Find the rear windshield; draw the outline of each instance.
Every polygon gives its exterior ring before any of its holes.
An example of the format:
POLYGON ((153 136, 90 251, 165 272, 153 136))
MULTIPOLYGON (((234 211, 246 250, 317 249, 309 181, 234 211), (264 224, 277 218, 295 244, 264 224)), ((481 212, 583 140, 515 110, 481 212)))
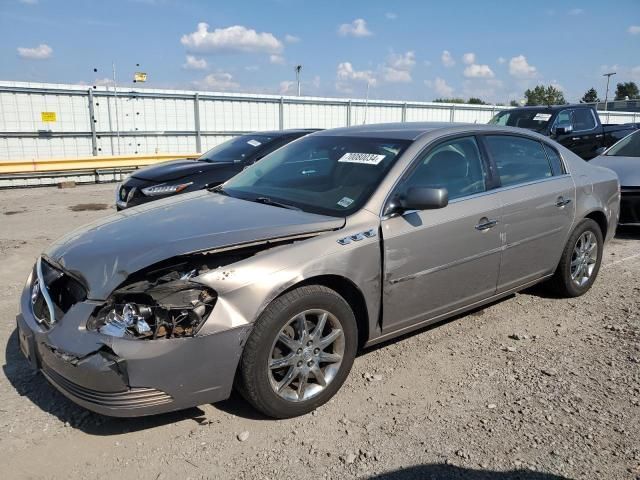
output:
POLYGON ((492 124, 516 127, 523 128, 535 131, 541 131, 545 130, 552 116, 552 111, 530 110, 516 110, 507 110, 500 112, 493 117, 489 123, 492 124))
POLYGON ((210 162, 241 162, 245 160, 262 149, 268 144, 274 140, 274 137, 262 135, 241 135, 225 142, 204 153, 198 160, 210 162))
POLYGON ((612 147, 609 150, 606 154, 608 156, 619 156, 636 157, 640 157, 640 131, 637 131, 627 136, 618 142, 612 147))

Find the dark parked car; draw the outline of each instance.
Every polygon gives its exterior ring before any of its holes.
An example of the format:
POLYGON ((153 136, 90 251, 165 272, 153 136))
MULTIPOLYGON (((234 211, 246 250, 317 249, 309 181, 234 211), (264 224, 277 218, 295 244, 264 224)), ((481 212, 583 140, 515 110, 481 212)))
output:
POLYGON ((528 129, 550 137, 567 148, 586 160, 592 159, 637 128, 635 124, 624 124, 620 125, 602 124, 597 112, 592 106, 581 104, 575 105, 545 106, 536 106, 511 109, 502 111, 495 115, 489 123, 499 125, 504 125, 528 129))
POLYGON ((545 280, 562 296, 577 297, 587 292, 596 279, 607 241, 615 234, 619 203, 619 182, 614 172, 590 164, 541 135, 505 126, 401 123, 352 127, 317 132, 287 145, 239 173, 216 189, 202 190, 109 216, 59 239, 38 258, 23 290, 18 321, 21 348, 33 366, 40 369, 51 383, 74 402, 106 415, 131 416, 153 414, 227 399, 234 384, 253 406, 272 417, 290 417, 307 413, 329 400, 345 381, 359 347, 378 343, 489 303, 545 280))
POLYGON ((621 200, 619 225, 629 225, 640 226, 640 130, 629 135, 618 142, 602 155, 592 160, 591 163, 608 168, 616 172, 618 176, 621 187, 621 200))
POLYGON ((120 210, 177 194, 185 193, 219 185, 263 157, 290 142, 317 130, 311 129, 296 129, 292 130, 258 132, 238 136, 215 147, 196 159, 171 160, 137 170, 116 188, 116 208, 120 210))

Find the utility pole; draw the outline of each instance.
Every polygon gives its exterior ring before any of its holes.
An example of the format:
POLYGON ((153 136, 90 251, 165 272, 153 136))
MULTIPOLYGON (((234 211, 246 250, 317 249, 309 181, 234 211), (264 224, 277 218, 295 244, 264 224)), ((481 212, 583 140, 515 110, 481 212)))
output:
POLYGON ((300 64, 295 67, 296 76, 297 88, 297 96, 300 97, 301 95, 301 83, 300 79, 302 67, 300 64))
POLYGON ((116 117, 116 134, 118 150, 118 155, 122 154, 121 153, 120 146, 120 141, 119 118, 118 110, 117 93, 116 69, 115 62, 114 61, 112 64, 114 94, 115 113, 116 117))
POLYGON ((604 110, 607 111, 608 103, 608 94, 610 77, 616 74, 616 72, 609 72, 602 75, 607 77, 606 91, 605 98, 605 106, 604 110))
POLYGON ((370 86, 370 82, 368 79, 367 84, 366 94, 365 105, 364 116, 363 121, 363 125, 366 124, 367 120, 367 116, 369 99, 370 86))

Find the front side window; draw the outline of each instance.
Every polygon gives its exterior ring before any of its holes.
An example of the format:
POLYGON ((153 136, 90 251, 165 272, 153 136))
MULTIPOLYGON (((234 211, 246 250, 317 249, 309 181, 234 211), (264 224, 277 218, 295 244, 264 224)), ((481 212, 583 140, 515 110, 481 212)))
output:
POLYGON ((496 164, 502 186, 508 186, 520 184, 547 178, 553 175, 551 167, 541 143, 537 141, 521 137, 505 135, 487 135, 485 139, 490 153, 496 164))
POLYGON ((564 127, 573 126, 573 110, 562 110, 558 115, 555 122, 555 126, 564 127))
POLYGON ((223 185, 223 193, 252 201, 275 204, 297 208, 314 213, 336 216, 346 216, 360 209, 370 197, 396 160, 411 142, 406 140, 321 135, 305 137, 281 148, 241 172, 223 185))
POLYGON ((596 123, 592 113, 591 109, 585 108, 581 108, 574 110, 573 119, 573 125, 574 131, 586 131, 594 129, 596 127, 596 123))
POLYGON ((421 158, 403 187, 405 190, 411 187, 421 187, 446 188, 450 200, 486 191, 485 173, 478 146, 474 137, 464 137, 450 140, 440 144, 421 158))

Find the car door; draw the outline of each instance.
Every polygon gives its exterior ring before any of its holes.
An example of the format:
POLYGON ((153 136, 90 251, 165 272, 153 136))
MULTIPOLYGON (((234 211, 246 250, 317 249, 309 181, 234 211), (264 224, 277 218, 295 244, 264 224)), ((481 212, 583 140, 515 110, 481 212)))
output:
POLYGON ((507 134, 492 134, 481 136, 500 179, 500 188, 496 190, 502 205, 503 235, 503 248, 497 292, 503 292, 535 280, 553 272, 558 262, 574 218, 575 206, 575 189, 573 180, 567 173, 559 154, 552 146, 531 137, 507 134))
POLYGON ((571 141, 574 146, 571 150, 581 157, 587 159, 597 156, 597 151, 603 142, 603 135, 600 127, 598 129, 598 123, 595 117, 595 112, 590 108, 576 108, 573 112, 572 124, 574 128, 570 137, 571 141))
POLYGON ((474 136, 465 136, 446 140, 417 157, 410 173, 397 186, 391 199, 415 186, 448 188, 449 204, 441 209, 408 212, 382 220, 384 282, 383 287, 383 331, 391 331, 443 314, 493 295, 496 288, 500 257, 501 208, 498 196, 490 192, 491 180, 487 166, 474 136))

